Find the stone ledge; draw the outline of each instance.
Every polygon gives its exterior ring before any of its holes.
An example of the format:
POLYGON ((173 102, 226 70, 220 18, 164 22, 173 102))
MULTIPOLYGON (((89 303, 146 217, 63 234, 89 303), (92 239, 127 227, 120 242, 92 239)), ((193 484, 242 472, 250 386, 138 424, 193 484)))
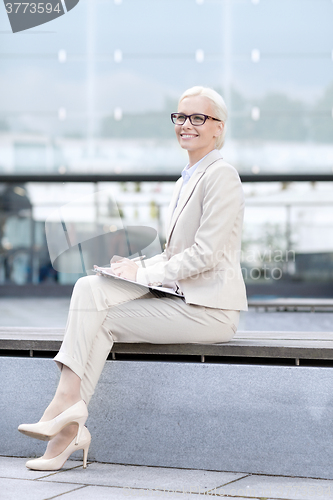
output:
MULTIPOLYGON (((333 411, 331 388, 333 384, 333 370, 313 367, 279 366, 221 363, 200 363, 110 360, 106 363, 90 405, 87 425, 93 437, 88 459, 99 462, 240 472, 333 479, 333 452, 331 426, 333 411)), ((0 411, 2 418, 2 431, 0 445, 0 455, 35 457, 44 453, 46 443, 24 436, 16 431, 20 422, 37 422, 54 394, 59 378, 59 370, 51 359, 20 357, 0 357, 0 371, 3 382, 0 389, 0 411)), ((74 458, 82 459, 82 450, 74 458)))
MULTIPOLYGON (((140 343, 115 343, 111 352, 115 360, 115 354, 163 356, 201 356, 203 361, 205 356, 217 357, 271 358, 321 360, 333 360, 333 332, 272 332, 238 331, 231 342, 218 344, 162 344, 140 343)), ((34 351, 59 351, 65 329, 53 328, 9 327, 0 327, 0 350, 21 351, 29 351, 32 357, 34 351)))
POLYGON ((291 298, 282 298, 266 299, 268 298, 259 299, 249 298, 248 303, 249 307, 252 307, 256 309, 261 309, 263 308, 266 312, 270 309, 281 311, 287 311, 289 310, 294 311, 298 310, 315 312, 316 311, 333 311, 333 299, 329 298, 325 299, 326 298, 291 298))

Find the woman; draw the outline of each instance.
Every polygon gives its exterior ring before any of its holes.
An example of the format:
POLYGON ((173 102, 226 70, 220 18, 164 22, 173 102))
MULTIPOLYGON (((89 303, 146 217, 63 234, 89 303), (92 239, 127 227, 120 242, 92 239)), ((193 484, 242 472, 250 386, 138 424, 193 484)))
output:
POLYGON ((126 258, 110 265, 115 275, 138 282, 133 284, 122 280, 109 280, 99 276, 90 276, 79 279, 74 288, 64 340, 55 360, 61 369, 60 381, 54 397, 38 423, 19 425, 20 432, 38 439, 50 440, 44 456, 27 462, 27 468, 39 470, 58 470, 72 453, 83 448, 85 468, 91 436, 84 425, 88 415, 87 407, 107 357, 114 342, 188 343, 218 343, 231 341, 238 325, 240 310, 247 310, 246 293, 239 263, 244 205, 243 194, 239 177, 235 169, 223 160, 218 150, 222 148, 226 131, 227 109, 221 96, 212 89, 194 86, 181 96, 177 112, 171 115, 179 145, 188 151, 189 162, 176 184, 170 206, 166 247, 164 252, 139 264, 126 258), (184 298, 170 295, 158 297, 139 284, 170 284, 182 292, 184 298))

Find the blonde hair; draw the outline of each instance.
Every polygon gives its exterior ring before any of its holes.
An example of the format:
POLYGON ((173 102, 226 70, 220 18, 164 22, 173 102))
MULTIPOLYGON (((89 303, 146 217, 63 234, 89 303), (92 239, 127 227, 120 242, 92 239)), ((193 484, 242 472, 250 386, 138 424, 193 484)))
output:
POLYGON ((222 121, 224 125, 223 130, 221 135, 217 137, 216 142, 216 148, 220 150, 223 146, 225 141, 226 128, 226 122, 228 117, 228 113, 226 105, 222 96, 212 89, 207 87, 198 86, 194 86, 183 93, 179 99, 179 103, 184 99, 188 97, 195 96, 202 96, 206 97, 211 101, 213 108, 215 116, 214 117, 222 121))

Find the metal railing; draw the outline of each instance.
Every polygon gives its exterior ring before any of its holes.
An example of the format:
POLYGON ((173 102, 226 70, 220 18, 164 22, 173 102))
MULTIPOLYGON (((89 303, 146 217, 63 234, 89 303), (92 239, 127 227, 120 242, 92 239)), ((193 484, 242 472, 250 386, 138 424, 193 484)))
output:
MULTIPOLYGON (((98 183, 109 182, 125 183, 130 182, 173 182, 178 179, 180 175, 170 174, 136 174, 43 174, 0 174, 0 183, 12 185, 16 183, 22 184, 29 183, 93 183, 98 190, 98 183)), ((41 251, 34 247, 34 221, 32 208, 26 218, 32 234, 31 244, 25 248, 19 247, 11 249, 7 253, 3 248, 0 257, 0 282, 5 283, 4 272, 10 273, 8 267, 12 266, 13 260, 16 255, 25 255, 25 260, 29 262, 28 266, 26 283, 38 283, 41 251)), ((333 173, 331 174, 244 174, 240 175, 242 181, 250 183, 278 182, 286 184, 292 182, 333 182, 333 173)), ((292 203, 288 202, 277 203, 276 201, 266 203, 251 199, 248 207, 260 207, 279 206, 285 210, 285 217, 281 224, 284 228, 284 246, 287 252, 292 248, 291 236, 292 230, 291 212, 294 207, 307 206, 307 202, 296 201, 292 203)), ((155 202, 157 211, 156 222, 156 227, 159 233, 162 234, 161 212, 165 206, 164 202, 155 202)), ((130 200, 127 205, 134 207, 145 205, 147 206, 149 202, 136 201, 130 200)), ((311 206, 327 206, 327 202, 310 202, 311 206)), ((13 214, 2 212, 2 218, 13 214)), ((47 206, 43 203, 37 206, 47 206)), ((284 274, 289 274, 287 269, 284 274)))
MULTIPOLYGON (((0 173, 0 183, 26 183, 30 182, 43 183, 60 183, 73 182, 84 183, 89 182, 93 183, 100 182, 175 182, 180 176, 179 174, 139 173, 122 173, 118 174, 114 173, 106 174, 105 173, 83 174, 68 173, 64 174, 54 173, 56 174, 25 174, 21 173, 13 174, 8 174, 0 173)), ((317 173, 309 174, 298 174, 294 173, 288 174, 278 174, 274 173, 260 174, 246 174, 240 173, 241 182, 251 183, 279 182, 285 183, 294 182, 326 182, 333 181, 333 173, 321 174, 317 173)))

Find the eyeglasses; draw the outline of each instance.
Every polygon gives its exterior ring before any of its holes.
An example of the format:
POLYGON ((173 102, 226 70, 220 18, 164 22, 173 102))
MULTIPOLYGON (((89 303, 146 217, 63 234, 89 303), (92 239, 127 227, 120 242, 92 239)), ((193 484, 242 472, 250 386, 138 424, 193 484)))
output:
POLYGON ((202 114, 195 114, 187 115, 180 113, 173 113, 172 112, 171 117, 172 122, 176 125, 182 125, 186 122, 187 118, 189 119, 191 124, 194 126, 199 126, 203 125, 206 121, 208 119, 210 119, 221 122, 222 120, 206 115, 202 114))

